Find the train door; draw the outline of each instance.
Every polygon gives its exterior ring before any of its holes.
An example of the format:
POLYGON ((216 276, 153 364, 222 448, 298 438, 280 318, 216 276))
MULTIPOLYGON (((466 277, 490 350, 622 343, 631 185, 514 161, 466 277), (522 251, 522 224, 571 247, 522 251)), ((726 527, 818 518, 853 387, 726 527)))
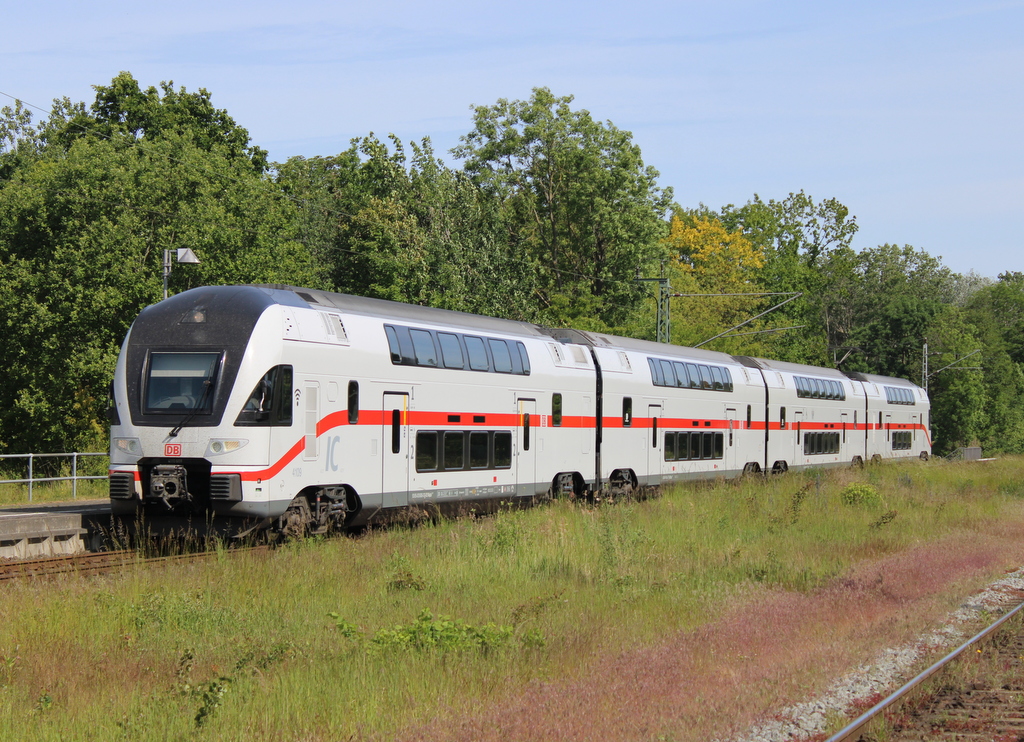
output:
POLYGON ((383 400, 383 419, 382 442, 383 455, 382 490, 382 504, 384 508, 407 506, 410 470, 410 445, 408 419, 409 405, 409 395, 404 393, 385 392, 383 400))
POLYGON ((651 421, 651 428, 647 448, 648 453, 647 478, 645 483, 651 486, 660 485, 661 477, 663 457, 662 453, 663 449, 663 435, 660 429, 660 420, 662 413, 662 405, 648 405, 648 416, 651 421))
POLYGON ((303 461, 313 461, 318 458, 319 448, 319 440, 317 434, 317 427, 320 407, 319 402, 319 383, 315 381, 305 381, 304 385, 303 394, 305 398, 304 407, 304 432, 303 461))
POLYGON ((536 399, 518 398, 517 402, 520 433, 519 444, 517 448, 516 473, 516 495, 532 495, 537 493, 537 481, 536 470, 539 418, 536 411, 536 399))

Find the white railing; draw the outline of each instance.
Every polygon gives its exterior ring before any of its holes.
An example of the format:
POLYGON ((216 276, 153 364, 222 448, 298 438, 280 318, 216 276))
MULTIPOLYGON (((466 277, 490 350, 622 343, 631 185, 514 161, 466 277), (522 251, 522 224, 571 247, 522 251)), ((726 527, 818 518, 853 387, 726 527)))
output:
POLYGON ((78 475, 78 462, 80 458, 90 457, 109 456, 106 452, 75 452, 71 453, 41 454, 14 454, 0 455, 0 460, 15 459, 27 459, 27 479, 10 479, 0 480, 0 484, 28 484, 28 501, 32 503, 33 495, 33 487, 35 483, 42 483, 68 481, 72 481, 72 493, 73 499, 77 499, 77 487, 78 481, 107 479, 107 475, 78 475), (71 475, 56 477, 34 477, 34 461, 43 458, 59 458, 57 457, 71 458, 71 475))

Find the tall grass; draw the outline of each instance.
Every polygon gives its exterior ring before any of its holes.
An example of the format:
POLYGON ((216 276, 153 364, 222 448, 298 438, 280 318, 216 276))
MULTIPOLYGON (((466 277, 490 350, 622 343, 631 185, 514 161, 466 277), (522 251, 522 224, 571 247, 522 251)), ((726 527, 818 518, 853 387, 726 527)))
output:
POLYGON ((200 564, 163 569, 138 568, 110 577, 10 584, 0 604, 0 737, 14 739, 388 739, 405 729, 507 699, 529 683, 586 678, 599 658, 646 645, 712 620, 753 585, 808 593, 845 573, 854 564, 965 530, 982 531, 1006 516, 1021 519, 1024 490, 1018 483, 1019 459, 980 465, 932 463, 807 473, 674 488, 649 501, 591 508, 558 501, 549 507, 372 532, 363 536, 291 543, 275 551, 218 555, 200 564))

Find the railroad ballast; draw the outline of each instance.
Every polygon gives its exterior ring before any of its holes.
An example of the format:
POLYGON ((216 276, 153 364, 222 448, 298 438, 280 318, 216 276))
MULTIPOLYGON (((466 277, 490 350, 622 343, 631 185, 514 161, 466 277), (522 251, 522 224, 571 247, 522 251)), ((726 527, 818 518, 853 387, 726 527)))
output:
POLYGON ((236 518, 288 531, 309 532, 337 525, 356 527, 412 509, 488 508, 496 503, 556 495, 628 491, 674 481, 736 476, 742 473, 846 465, 880 459, 930 456, 926 391, 906 380, 755 358, 286 286, 220 286, 193 289, 146 308, 134 322, 121 349, 112 386, 110 496, 113 513, 130 517, 141 509, 236 518))

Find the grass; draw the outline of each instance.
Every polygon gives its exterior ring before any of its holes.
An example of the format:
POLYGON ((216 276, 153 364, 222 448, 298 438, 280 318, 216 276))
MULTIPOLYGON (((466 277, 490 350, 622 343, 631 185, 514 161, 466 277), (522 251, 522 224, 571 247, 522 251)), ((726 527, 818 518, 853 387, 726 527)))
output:
MULTIPOLYGON (((810 596, 845 577, 858 565, 959 534, 982 533, 1011 517, 1021 521, 1024 489, 1017 485, 1020 459, 978 465, 933 463, 807 473, 676 488, 651 501, 590 508, 559 501, 549 507, 373 532, 354 538, 317 539, 242 556, 223 552, 200 564, 164 569, 136 569, 111 577, 11 584, 0 602, 0 737, 35 739, 389 739, 404 735, 442 738, 468 715, 484 718, 509 704, 523 691, 592 683, 606 674, 606 658, 634 654, 700 631, 754 593, 810 596), (843 496, 853 484, 861 494, 843 496)), ((679 719, 661 722, 634 737, 656 739, 665 727, 682 740, 679 719)), ((599 699, 589 710, 595 724, 616 710, 599 699)), ((702 665, 709 673, 721 664, 711 657, 702 665)), ((533 738, 551 738, 540 728, 533 738)))

